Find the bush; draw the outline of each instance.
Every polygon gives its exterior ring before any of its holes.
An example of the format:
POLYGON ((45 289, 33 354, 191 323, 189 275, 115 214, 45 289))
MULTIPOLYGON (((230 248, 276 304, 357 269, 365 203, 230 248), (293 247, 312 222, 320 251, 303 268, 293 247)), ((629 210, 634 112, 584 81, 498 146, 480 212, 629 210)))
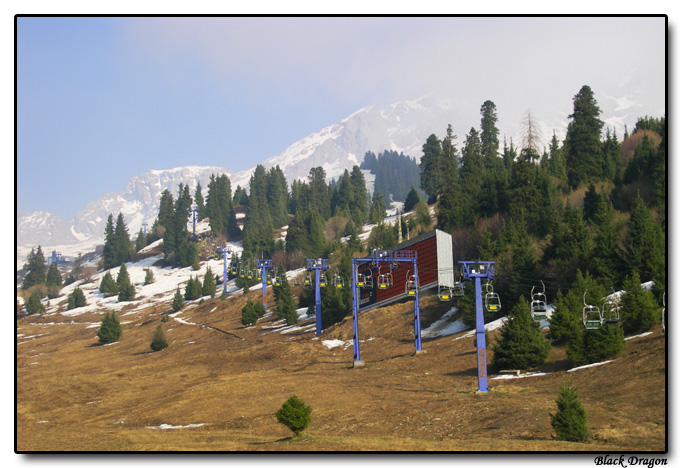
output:
POLYGON ((159 351, 168 347, 168 342, 167 342, 163 331, 161 325, 158 325, 155 331, 150 347, 154 352, 159 351))
POLYGON ((573 367, 602 361, 609 358, 617 356, 622 350, 625 343, 623 331, 619 325, 615 324, 607 324, 596 330, 583 330, 582 333, 568 343, 566 350, 569 365, 573 367))
POLYGON ((543 337, 538 323, 533 321, 530 314, 530 304, 522 295, 508 315, 508 319, 501 331, 501 337, 493 348, 494 354, 491 364, 496 370, 507 369, 526 369, 539 366, 545 362, 550 350, 550 343, 543 337))
POLYGON ((180 293, 179 286, 178 286, 172 302, 172 308, 174 312, 177 312, 183 307, 184 303, 184 298, 182 294, 180 293))
POLYGON ((30 296, 26 304, 26 310, 29 315, 32 314, 39 313, 41 314, 45 312, 45 308, 41 301, 41 297, 39 292, 34 291, 30 296))
POLYGON ((581 442, 587 441, 589 434, 587 428, 587 420, 585 411, 582 405, 576 390, 569 385, 561 387, 559 396, 556 402, 558 409, 557 414, 551 415, 551 424, 556 433, 555 439, 564 441, 581 442))
POLYGON ((311 420, 311 416, 312 408, 306 404, 295 395, 292 395, 282 406, 277 412, 276 415, 278 422, 286 426, 297 436, 304 430, 307 428, 311 420))
POLYGON ((257 321, 259 317, 256 311, 255 311, 253 303, 250 301, 248 301, 242 310, 242 316, 241 323, 245 326, 249 326, 254 325, 257 321))
POLYGON ((151 284, 153 283, 155 279, 153 273, 151 269, 147 269, 146 272, 144 282, 145 285, 151 284))
POLYGON ((110 315, 108 312, 102 320, 100 328, 97 334, 100 344, 106 344, 118 341, 122 333, 122 329, 120 323, 116 314, 112 312, 110 315))
POLYGON ((71 310, 72 309, 85 306, 86 304, 86 300, 84 294, 80 288, 76 287, 71 294, 68 295, 68 302, 67 309, 71 310))

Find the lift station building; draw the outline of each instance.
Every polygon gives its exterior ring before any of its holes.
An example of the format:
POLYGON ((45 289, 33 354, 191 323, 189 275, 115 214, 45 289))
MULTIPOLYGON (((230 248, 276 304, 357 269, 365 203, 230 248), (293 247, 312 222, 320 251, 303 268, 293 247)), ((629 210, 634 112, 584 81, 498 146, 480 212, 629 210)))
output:
MULTIPOLYGON (((453 263, 452 238, 450 234, 436 229, 399 244, 385 251, 391 253, 397 251, 417 251, 418 282, 420 294, 425 291, 433 289, 438 290, 439 286, 453 288, 455 279, 453 263)), ((381 262, 378 266, 368 262, 358 265, 358 275, 372 276, 373 288, 360 288, 359 311, 365 311, 376 307, 383 306, 407 297, 406 290, 406 285, 413 273, 413 265, 409 262, 398 262, 391 268, 388 263, 381 262), (390 273, 391 281, 390 286, 383 282, 384 286, 380 288, 380 275, 385 280, 390 273)))

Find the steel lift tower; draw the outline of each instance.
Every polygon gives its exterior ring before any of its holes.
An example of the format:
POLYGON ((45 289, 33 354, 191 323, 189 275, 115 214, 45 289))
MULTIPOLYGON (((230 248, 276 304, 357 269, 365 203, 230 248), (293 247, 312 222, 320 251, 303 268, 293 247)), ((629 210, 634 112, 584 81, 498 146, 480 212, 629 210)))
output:
POLYGON ((406 297, 414 298, 414 319, 415 341, 415 354, 420 354, 424 352, 422 347, 420 317, 419 298, 419 289, 417 259, 417 252, 404 250, 391 252, 380 250, 375 250, 370 258, 352 258, 352 289, 353 309, 354 357, 353 368, 364 366, 364 362, 360 359, 358 322, 359 299, 358 270, 358 264, 371 262, 375 267, 383 263, 387 263, 391 265, 402 262, 408 262, 413 264, 413 279, 411 283, 414 288, 409 290, 409 292, 406 284, 406 297))
POLYGON ((320 271, 326 271, 328 268, 328 259, 307 259, 308 265, 308 271, 315 271, 315 303, 316 325, 316 335, 318 336, 322 334, 321 319, 321 305, 320 282, 320 271))
POLYGON ((226 295, 227 293, 227 257, 229 253, 231 255, 232 251, 230 247, 226 245, 225 247, 220 247, 220 251, 223 255, 223 291, 226 295))
POLYGON ((267 270, 272 268, 272 259, 256 259, 256 265, 259 270, 261 270, 262 288, 262 302, 264 307, 266 311, 268 310, 267 303, 267 270))
POLYGON ((474 279, 475 285, 476 309, 476 332, 477 354, 478 380, 478 392, 488 392, 487 363, 484 321, 481 280, 482 279, 493 281, 495 274, 494 267, 495 262, 465 261, 458 262, 462 267, 463 279, 469 281, 474 279))

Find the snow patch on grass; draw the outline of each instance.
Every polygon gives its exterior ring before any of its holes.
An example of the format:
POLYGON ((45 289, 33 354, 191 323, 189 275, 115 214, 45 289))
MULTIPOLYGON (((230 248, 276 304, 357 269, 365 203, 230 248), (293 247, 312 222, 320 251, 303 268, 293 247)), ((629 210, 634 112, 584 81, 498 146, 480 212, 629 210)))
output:
POLYGON ((195 424, 181 425, 176 425, 178 426, 167 424, 161 424, 158 426, 147 426, 146 428, 150 429, 171 430, 177 429, 194 428, 210 425, 210 423, 193 423, 195 424))
POLYGON ((582 369, 599 366, 612 362, 612 360, 607 360, 609 361, 604 361, 602 362, 589 364, 569 369, 567 372, 571 372, 582 369))

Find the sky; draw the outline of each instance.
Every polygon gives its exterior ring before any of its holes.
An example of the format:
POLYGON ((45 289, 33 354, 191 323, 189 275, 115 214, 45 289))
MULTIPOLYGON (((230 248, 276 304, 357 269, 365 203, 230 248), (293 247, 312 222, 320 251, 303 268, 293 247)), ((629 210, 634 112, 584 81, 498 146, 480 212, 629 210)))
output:
POLYGON ((612 17, 343 17, 273 18, 216 17, 194 18, 160 17, 18 17, 16 23, 16 198, 18 216, 40 210, 53 212, 68 220, 88 203, 111 191, 122 191, 130 178, 150 170, 192 165, 216 165, 234 172, 248 168, 278 154, 296 141, 342 119, 361 108, 435 93, 480 104, 491 98, 497 106, 500 123, 517 125, 526 109, 537 115, 560 115, 564 120, 572 110, 572 99, 585 83, 611 107, 619 102, 636 102, 641 115, 663 116, 666 102, 665 18, 612 17))

